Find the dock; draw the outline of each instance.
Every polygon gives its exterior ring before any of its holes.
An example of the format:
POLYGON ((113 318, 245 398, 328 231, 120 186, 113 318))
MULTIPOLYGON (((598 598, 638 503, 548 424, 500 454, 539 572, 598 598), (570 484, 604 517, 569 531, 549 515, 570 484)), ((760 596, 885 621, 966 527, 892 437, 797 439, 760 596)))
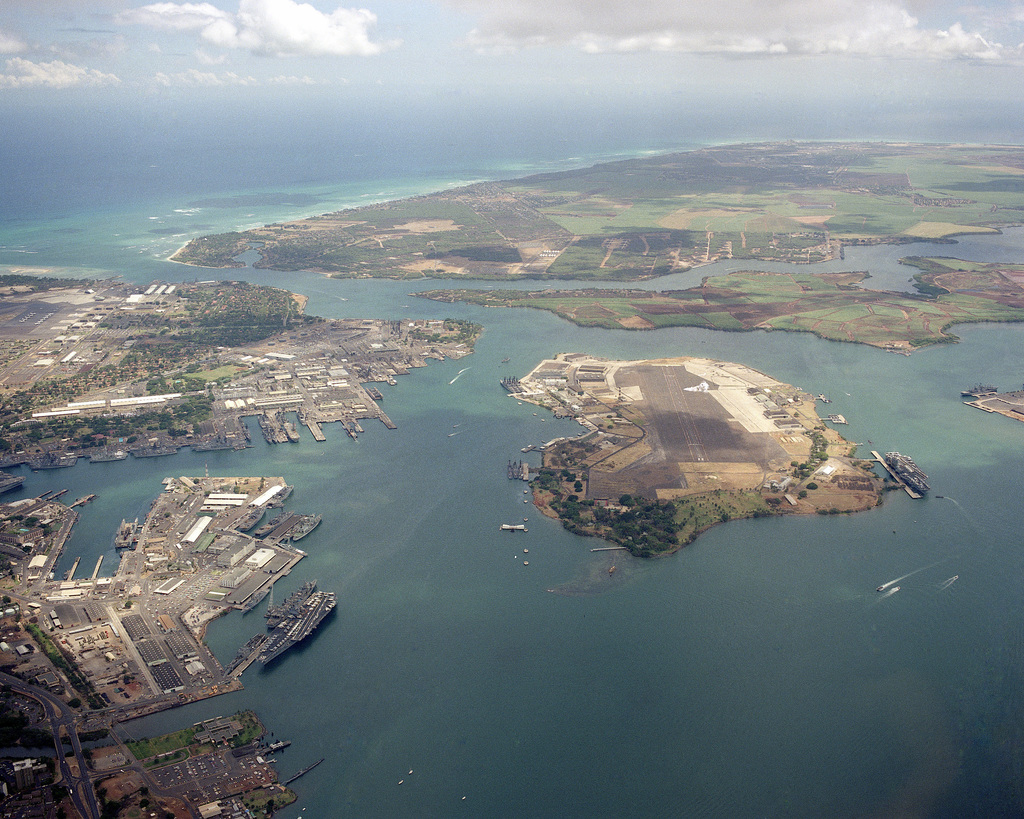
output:
POLYGON ((626 547, 622 546, 610 546, 608 547, 601 547, 593 548, 589 551, 594 552, 599 552, 621 550, 626 550, 628 551, 626 547))
POLYGON ((105 556, 101 554, 98 558, 93 572, 91 576, 91 581, 95 582, 98 576, 99 571, 103 562, 104 557, 105 556))
POLYGON ((79 564, 81 560, 81 556, 75 559, 75 560, 71 568, 67 574, 66 580, 72 580, 78 568, 79 564))

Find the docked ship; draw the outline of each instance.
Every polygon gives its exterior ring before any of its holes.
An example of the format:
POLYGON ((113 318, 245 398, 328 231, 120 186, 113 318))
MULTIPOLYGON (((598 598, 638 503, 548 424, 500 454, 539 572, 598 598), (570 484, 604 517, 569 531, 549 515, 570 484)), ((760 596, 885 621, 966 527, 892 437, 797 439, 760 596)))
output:
POLYGON ((910 457, 897 452, 887 452, 884 457, 885 463, 890 469, 905 485, 918 494, 925 494, 930 488, 927 482, 928 477, 916 464, 910 457))
POLYGON ((128 458, 128 451, 121 449, 116 450, 103 450, 92 454, 89 459, 90 463, 110 462, 124 460, 128 458))
POLYGON ((265 615, 268 629, 273 630, 289 616, 289 612, 298 611, 316 590, 317 584, 316 579, 305 583, 295 591, 281 604, 269 606, 265 615))
POLYGON ((252 528, 261 520, 265 513, 265 508, 261 506, 256 506, 248 509, 235 520, 234 528, 239 531, 245 531, 252 528))
POLYGON ((244 603, 241 608, 241 612, 248 612, 255 608, 259 603, 267 597, 270 592, 270 587, 268 586, 253 593, 244 603))
POLYGON ((225 670, 225 673, 230 674, 237 668, 251 658, 252 654, 264 645, 269 638, 269 635, 258 633, 244 644, 240 648, 231 662, 225 670))
POLYGON ((176 454, 178 450, 178 446, 173 444, 166 444, 164 445, 155 444, 133 448, 128 451, 136 458, 150 458, 161 457, 176 454))
POLYGON ((501 387, 511 394, 517 394, 525 391, 517 377, 511 376, 498 380, 501 387))
POLYGON ((283 506, 284 502, 292 494, 294 487, 290 485, 285 485, 282 490, 273 496, 266 504, 266 508, 278 508, 283 506))
MULTIPOLYGON (((269 520, 269 521, 258 528, 252 535, 256 538, 262 538, 269 534, 287 517, 288 512, 280 512, 269 520)), ((271 506, 268 502, 267 506, 271 506)))
POLYGON ((267 665, 286 651, 309 637, 326 617, 333 611, 336 605, 336 595, 332 592, 315 591, 306 596, 301 603, 288 607, 282 620, 275 626, 268 639, 263 645, 256 659, 263 665, 267 665))
POLYGON ((998 388, 993 385, 979 383, 969 388, 961 391, 961 397, 979 397, 985 395, 989 395, 998 393, 998 388))
POLYGON ((55 469, 71 467, 75 466, 79 455, 72 453, 59 453, 55 452, 45 454, 35 459, 29 461, 30 468, 34 471, 55 469))
POLYGON ((303 538, 315 529, 320 523, 323 518, 319 515, 301 515, 299 524, 289 531, 288 536, 292 542, 297 541, 303 538))
POLYGON ((192 444, 192 450, 195 452, 205 452, 225 450, 233 448, 233 444, 227 440, 225 436, 220 436, 192 444))
POLYGON ((114 542, 114 546, 117 551, 136 550, 138 543, 140 526, 137 518, 132 522, 123 519, 115 535, 114 542))

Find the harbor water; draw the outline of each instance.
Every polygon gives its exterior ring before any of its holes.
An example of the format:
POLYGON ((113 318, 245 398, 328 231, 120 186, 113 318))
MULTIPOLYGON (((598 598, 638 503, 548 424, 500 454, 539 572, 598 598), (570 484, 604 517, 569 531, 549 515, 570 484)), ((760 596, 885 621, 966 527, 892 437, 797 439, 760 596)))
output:
MULTIPOLYGON (((67 500, 92 493, 60 563, 62 573, 80 556, 80 577, 103 555, 102 575, 114 570, 112 539, 120 519, 143 515, 169 475, 279 475, 296 488, 285 508, 324 517, 301 545, 308 555, 274 592, 278 599, 310 578, 338 595, 337 613, 314 636, 270 666, 246 670, 243 690, 129 724, 132 735, 149 735, 252 707, 278 738, 293 742, 277 759, 283 777, 323 757, 326 761, 293 784, 300 800, 280 817, 918 816, 1020 815, 1024 810, 1019 771, 1024 752, 1024 553, 1020 548, 1019 494, 1024 481, 1024 424, 964 407, 958 392, 979 379, 1010 389, 1019 386, 1024 325, 956 327, 962 342, 901 356, 797 333, 720 333, 691 329, 627 332, 576 328, 545 312, 438 304, 408 295, 426 284, 330 280, 311 274, 245 270, 229 273, 309 295, 308 312, 328 317, 456 317, 476 320, 486 328, 472 357, 433 363, 380 388, 395 431, 371 423, 356 441, 329 425, 320 444, 302 428, 300 443, 268 446, 256 434, 251 450, 190 453, 32 473, 12 498, 68 488, 67 500), (860 515, 742 520, 719 526, 673 557, 646 562, 608 551, 538 515, 505 469, 524 447, 581 429, 507 397, 498 379, 526 373, 539 360, 567 350, 623 359, 691 355, 741 362, 832 400, 860 454, 896 449, 911 455, 929 475, 933 493, 919 502, 891 492, 880 507, 860 515), (899 593, 883 596, 875 588, 903 576, 899 593), (526 534, 499 531, 528 517, 526 534)), ((7 225, 0 263, 50 267, 68 275, 116 274, 140 282, 224 275, 163 262, 181 237, 148 233, 147 223, 191 207, 181 202, 132 204, 90 226, 87 213, 7 225)), ((263 625, 262 608, 221 618, 209 628, 208 642, 223 663, 263 625)), ((907 248, 853 249, 843 264, 904 283, 910 272, 895 263, 907 248)), ((1024 257, 1019 234, 991 238, 994 258, 1024 257)), ((249 210, 253 224, 280 218, 276 207, 249 210)), ((195 219, 222 229, 234 216, 200 214, 195 219)), ((984 254, 988 239, 973 238, 970 252, 984 254)), ((929 249, 956 256, 956 245, 929 249)))

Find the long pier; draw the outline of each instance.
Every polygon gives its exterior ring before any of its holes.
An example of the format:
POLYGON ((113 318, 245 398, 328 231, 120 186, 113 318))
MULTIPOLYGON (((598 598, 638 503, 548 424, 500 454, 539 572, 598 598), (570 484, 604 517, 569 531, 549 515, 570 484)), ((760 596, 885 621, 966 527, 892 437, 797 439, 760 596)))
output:
POLYGON ((101 554, 98 558, 93 572, 91 576, 91 581, 95 583, 102 564, 103 563, 104 555, 101 554))
POLYGON ((314 439, 319 442, 325 442, 326 438, 317 420, 308 417, 304 419, 304 425, 308 428, 314 439))

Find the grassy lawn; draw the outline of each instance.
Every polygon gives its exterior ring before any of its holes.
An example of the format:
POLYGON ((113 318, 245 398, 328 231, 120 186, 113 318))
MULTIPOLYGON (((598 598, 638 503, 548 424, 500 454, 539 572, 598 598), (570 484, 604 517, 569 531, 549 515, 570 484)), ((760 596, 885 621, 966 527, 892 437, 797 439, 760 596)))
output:
POLYGON ((196 729, 192 727, 152 738, 125 743, 137 760, 146 760, 162 754, 186 748, 193 743, 196 729))
POLYGON ((191 377, 193 377, 207 381, 215 381, 221 378, 233 376, 240 372, 244 372, 246 368, 235 365, 227 364, 216 369, 187 374, 191 377))

